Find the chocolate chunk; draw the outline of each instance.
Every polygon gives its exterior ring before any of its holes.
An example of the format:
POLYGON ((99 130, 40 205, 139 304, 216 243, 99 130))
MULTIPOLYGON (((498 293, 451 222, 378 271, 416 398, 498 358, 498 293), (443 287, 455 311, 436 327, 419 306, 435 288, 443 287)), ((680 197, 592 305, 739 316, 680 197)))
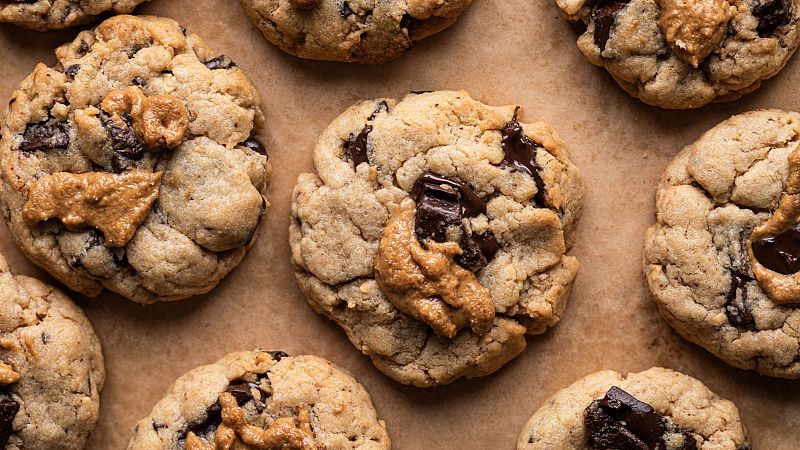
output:
POLYGON ((133 85, 142 87, 146 85, 146 81, 143 77, 139 76, 135 76, 131 81, 132 86, 133 85))
POLYGON ((76 75, 80 71, 81 67, 79 64, 74 64, 67 67, 64 73, 65 73, 69 80, 73 80, 76 75))
POLYGON ((519 108, 517 108, 512 119, 502 131, 502 137, 501 146, 505 155, 499 166, 514 171, 525 173, 532 177, 537 187, 537 192, 534 197, 534 203, 538 206, 546 206, 545 197, 545 184, 540 174, 541 168, 536 161, 537 150, 542 147, 536 144, 524 134, 522 128, 517 119, 517 115, 519 108))
POLYGON ((20 408, 20 404, 12 398, 10 394, 4 390, 0 390, 0 448, 4 448, 8 442, 13 431, 13 421, 20 408))
POLYGON ((269 353, 273 359, 273 360, 277 362, 281 360, 281 359, 289 356, 288 354, 282 351, 270 351, 266 352, 269 353))
POLYGON ((464 218, 473 217, 486 212, 486 204, 471 188, 462 182, 456 181, 426 172, 417 179, 410 195, 417 203, 417 210, 415 218, 415 233, 421 244, 428 239, 438 242, 448 241, 447 230, 451 227, 461 227, 461 238, 459 243, 463 254, 456 256, 456 261, 464 267, 474 271, 486 266, 499 249, 499 245, 491 232, 480 236, 466 231, 463 222, 464 218))
POLYGON ((259 154, 268 156, 267 150, 261 141, 255 136, 251 136, 251 137, 239 144, 240 145, 249 149, 259 154))
POLYGON ((790 22, 792 18, 792 4, 791 0, 755 0, 752 9, 753 15, 759 19, 759 23, 757 29, 759 36, 764 37, 772 35, 777 28, 790 22))
POLYGON ((350 16, 354 15, 355 13, 351 8, 349 4, 345 1, 344 1, 339 4, 339 8, 338 8, 341 16, 346 19, 350 16))
POLYGON ((81 40, 79 46, 77 50, 78 56, 83 55, 87 53, 90 49, 89 45, 85 40, 81 40))
POLYGON ((70 144, 69 129, 69 125, 67 121, 59 121, 55 119, 51 119, 38 123, 28 124, 24 133, 22 142, 19 149, 24 152, 42 151, 51 149, 62 148, 66 148, 70 144))
POLYGON ((228 387, 225 392, 230 393, 236 400, 238 405, 241 406, 250 401, 253 400, 253 395, 251 389, 258 389, 258 386, 254 383, 239 380, 231 383, 228 387))
POLYGON ((747 283, 755 280, 751 277, 738 271, 731 271, 731 277, 732 281, 730 290, 727 296, 727 300, 725 306, 725 312, 731 324, 748 329, 755 329, 755 321, 750 308, 747 296, 747 283))
POLYGON ((218 400, 215 403, 208 407, 203 418, 189 423, 182 431, 180 434, 181 438, 179 440, 180 448, 183 448, 183 444, 189 432, 192 432, 199 436, 209 434, 215 431, 222 422, 221 411, 221 406, 218 400))
POLYGON ((628 0, 601 0, 594 8, 591 15, 591 19, 594 24, 594 42, 596 46, 600 48, 601 52, 605 49, 611 30, 615 23, 617 14, 627 5, 628 0))
POLYGON ((345 153, 353 162, 354 168, 363 163, 369 163, 367 151, 368 134, 372 131, 372 125, 365 125, 361 132, 357 135, 350 134, 348 141, 345 144, 345 153))
POLYGON ((127 160, 139 160, 143 157, 145 150, 144 146, 132 127, 132 119, 130 114, 126 113, 121 116, 122 122, 110 118, 103 113, 100 117, 101 121, 108 131, 111 139, 111 148, 113 152, 111 156, 111 164, 113 169, 118 173, 125 169, 127 160))
POLYGON ((666 420, 649 405, 639 401, 620 388, 612 386, 603 399, 592 402, 585 412, 584 422, 586 427, 590 446, 596 449, 642 450, 662 450, 666 448, 662 438, 667 429, 666 420))
POLYGON ((229 58, 226 55, 222 54, 214 58, 204 62, 204 65, 211 70, 224 69, 229 69, 237 65, 229 58))
POLYGON ((764 238, 752 243, 753 254, 758 262, 768 269, 784 275, 791 275, 800 271, 800 224, 793 228, 773 237, 764 238))

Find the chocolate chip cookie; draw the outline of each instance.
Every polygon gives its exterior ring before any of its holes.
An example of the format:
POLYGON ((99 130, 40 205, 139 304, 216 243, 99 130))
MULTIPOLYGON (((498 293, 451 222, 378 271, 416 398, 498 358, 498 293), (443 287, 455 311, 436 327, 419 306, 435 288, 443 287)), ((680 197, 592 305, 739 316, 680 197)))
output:
POLYGON ((369 450, 390 449, 391 445, 383 420, 379 420, 368 393, 356 380, 342 369, 321 358, 313 356, 290 357, 281 352, 252 351, 230 354, 212 364, 197 368, 180 377, 162 400, 158 402, 148 417, 138 422, 127 450, 209 450, 238 448, 322 450, 341 450, 348 449, 369 450))
POLYGON ((700 107, 714 101, 734 100, 757 89, 763 81, 777 74, 795 51, 800 41, 797 25, 800 14, 800 0, 556 0, 558 5, 570 19, 586 24, 586 31, 578 38, 578 47, 592 64, 605 68, 623 89, 646 103, 664 108, 683 109, 700 107))
POLYGON ((600 450, 623 449, 680 450, 750 450, 750 443, 735 404, 717 396, 699 381, 686 375, 663 368, 652 368, 643 372, 629 374, 625 377, 614 371, 602 371, 589 375, 555 394, 528 421, 518 439, 517 450, 600 450))
POLYGON ((16 243, 32 261, 81 294, 96 296, 105 288, 141 303, 180 299, 209 291, 240 262, 254 241, 258 225, 269 204, 262 195, 271 172, 266 149, 258 137, 265 127, 256 89, 231 59, 207 48, 201 39, 167 18, 115 16, 55 51, 59 62, 52 68, 39 64, 13 95, 2 125, 0 153, 4 215, 16 243))
POLYGON ((5 22, 40 31, 63 29, 83 24, 94 20, 98 15, 108 12, 116 14, 128 14, 138 5, 148 0, 14 0, 3 0, 0 4, 0 22, 5 22))
POLYGON ((472 0, 246 0, 240 0, 247 14, 268 40, 288 53, 307 59, 328 60, 377 64, 396 58, 411 48, 412 43, 442 31, 452 25, 463 11, 471 4, 472 0))
POLYGON ((99 416, 99 398, 105 379, 104 362, 100 344, 89 322, 77 306, 58 290, 38 280, 26 276, 12 275, 4 258, 0 255, 0 363, 0 448, 7 450, 73 450, 82 449, 99 416))
POLYGON ((800 114, 773 110, 759 110, 732 117, 713 128, 679 154, 666 169, 657 193, 657 223, 646 233, 644 270, 655 300, 667 321, 686 339, 702 346, 731 365, 782 378, 800 378, 800 274, 800 231, 800 114))
POLYGON ((494 372, 525 349, 525 334, 541 334, 560 320, 578 269, 578 259, 565 254, 572 244, 584 191, 583 183, 561 140, 546 123, 522 124, 520 107, 491 107, 472 99, 466 92, 441 92, 408 95, 401 101, 383 99, 360 102, 346 111, 323 132, 314 151, 315 174, 301 174, 295 187, 290 228, 292 256, 299 285, 313 307, 343 327, 354 346, 369 356, 379 369, 401 383, 422 386, 444 385, 460 377, 478 377, 494 372))

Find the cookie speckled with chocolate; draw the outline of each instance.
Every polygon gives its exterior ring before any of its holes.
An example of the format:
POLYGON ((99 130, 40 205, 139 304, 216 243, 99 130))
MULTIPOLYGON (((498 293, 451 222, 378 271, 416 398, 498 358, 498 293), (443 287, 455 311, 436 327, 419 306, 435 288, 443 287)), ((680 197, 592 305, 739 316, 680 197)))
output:
POLYGON ((570 20, 584 22, 587 30, 578 38, 578 48, 592 64, 605 68, 619 85, 630 94, 649 104, 665 108, 684 109, 701 107, 713 101, 727 101, 736 99, 759 88, 762 82, 778 73, 794 53, 800 41, 797 25, 800 14, 800 0, 555 0, 570 20))
POLYGON ((758 110, 735 116, 719 124, 683 150, 666 169, 657 193, 657 223, 648 231, 645 244, 644 270, 655 300, 667 321, 685 338, 702 346, 731 365, 782 378, 800 378, 800 285, 800 145, 800 114, 775 110, 758 110))
POLYGON ((392 447, 383 421, 379 420, 368 393, 356 380, 342 369, 321 358, 313 356, 290 356, 282 352, 257 351, 230 354, 212 364, 199 367, 180 377, 153 409, 149 416, 138 422, 128 445, 128 450, 217 450, 230 449, 385 450, 392 447))
POLYGON ((664 368, 652 368, 645 371, 624 376, 614 371, 602 371, 587 376, 555 394, 530 418, 519 437, 517 450, 712 450, 750 450, 750 444, 735 404, 719 397, 694 378, 664 368))
POLYGON ((148 0, 5 0, 0 3, 0 22, 5 22, 40 31, 64 29, 87 23, 104 13, 125 14, 132 12, 136 6, 148 0))
POLYGON ((297 279, 311 306, 343 327, 354 346, 369 356, 378 368, 399 382, 420 386, 442 385, 461 377, 478 377, 494 372, 525 349, 525 335, 542 333, 561 319, 578 267, 577 259, 565 253, 571 247, 584 189, 578 170, 570 161, 563 143, 545 123, 523 123, 519 107, 490 107, 471 98, 464 92, 442 92, 410 94, 402 100, 367 100, 348 109, 322 133, 313 156, 317 174, 301 174, 294 192, 290 240, 297 279))
POLYGON ((99 341, 91 325, 79 308, 60 291, 38 280, 26 276, 12 275, 4 258, 0 255, 0 372, 0 448, 7 450, 74 450, 83 448, 99 417, 99 399, 105 378, 104 361, 99 341))
POLYGON ((15 242, 32 261, 78 292, 95 297, 105 288, 141 303, 176 300, 209 291, 239 263, 253 243, 259 222, 269 206, 262 196, 271 173, 267 153, 259 138, 265 127, 257 92, 245 75, 227 56, 211 51, 196 34, 189 34, 173 20, 154 17, 115 16, 55 51, 59 61, 53 68, 39 64, 14 93, 1 126, 0 169, 5 217, 15 242))
POLYGON ((268 40, 288 53, 307 59, 329 60, 377 64, 396 58, 410 49, 413 43, 444 30, 453 24, 461 13, 471 4, 473 0, 384 0, 380 1, 368 0, 240 0, 246 12, 268 40))

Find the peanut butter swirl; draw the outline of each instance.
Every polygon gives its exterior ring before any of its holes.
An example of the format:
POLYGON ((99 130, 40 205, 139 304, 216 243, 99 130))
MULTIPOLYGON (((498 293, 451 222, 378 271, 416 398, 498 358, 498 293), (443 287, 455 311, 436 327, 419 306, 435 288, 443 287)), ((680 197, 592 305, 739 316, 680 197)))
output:
POLYGON ((32 186, 28 194, 28 199, 23 208, 23 219, 30 224, 58 217, 69 230, 80 230, 92 225, 103 233, 106 247, 122 247, 132 238, 138 227, 149 214, 151 206, 158 196, 162 172, 151 172, 139 170, 133 170, 119 175, 99 172, 76 174, 60 172, 40 178, 32 186))
POLYGON ((730 5, 729 0, 658 0, 661 10, 658 24, 665 36, 666 40, 676 55, 695 68, 717 47, 725 36, 729 20, 734 16, 736 9, 730 5))
POLYGON ((297 421, 292 417, 278 418, 265 429, 247 423, 244 410, 240 407, 232 394, 225 392, 219 395, 221 410, 222 424, 218 427, 214 435, 213 443, 208 443, 192 432, 188 433, 184 450, 228 450, 240 447, 235 447, 237 440, 246 445, 257 449, 268 450, 318 450, 314 438, 308 411, 304 408, 299 409, 297 421))
POLYGON ((102 100, 101 109, 111 116, 112 120, 123 122, 122 115, 129 114, 134 129, 150 150, 159 150, 163 148, 174 148, 181 143, 188 127, 188 111, 179 99, 169 94, 163 94, 148 98, 139 87, 133 86, 125 89, 112 91, 102 100))
POLYGON ((480 284, 474 274, 458 265, 453 259, 463 251, 456 242, 437 243, 431 240, 426 241, 427 251, 418 241, 414 234, 415 202, 407 198, 398 207, 384 229, 375 263, 376 280, 381 289, 395 306, 403 312, 431 326, 436 334, 452 339, 463 327, 470 326, 473 332, 479 335, 487 333, 493 324, 495 310, 490 291, 480 284))

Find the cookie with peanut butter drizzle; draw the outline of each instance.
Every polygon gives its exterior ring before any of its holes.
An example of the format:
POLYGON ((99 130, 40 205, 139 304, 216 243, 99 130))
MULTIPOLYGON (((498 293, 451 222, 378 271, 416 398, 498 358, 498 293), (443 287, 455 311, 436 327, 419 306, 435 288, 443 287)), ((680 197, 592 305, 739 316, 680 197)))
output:
POLYGON ((734 100, 759 88, 762 82, 778 73, 794 53, 800 40, 797 24, 800 17, 800 0, 555 0, 569 19, 586 25, 585 31, 578 39, 578 48, 592 64, 606 69, 624 90, 648 104, 671 109, 697 108, 713 102, 734 100))
POLYGON ((409 95, 401 101, 385 99, 364 101, 348 109, 323 132, 314 151, 315 174, 301 174, 295 187, 290 228, 290 242, 297 281, 311 306, 343 327, 354 346, 370 357, 377 368, 401 383, 422 386, 443 385, 462 377, 477 377, 492 373, 519 354, 526 346, 526 334, 541 334, 560 320, 579 266, 576 258, 565 254, 572 245, 584 189, 579 172, 569 159, 563 143, 546 123, 524 124, 518 106, 491 107, 474 100, 467 93, 443 91, 409 95))
POLYGON ((99 417, 99 399, 105 377, 104 361, 99 341, 91 325, 79 308, 59 290, 36 279, 11 273, 5 260, 0 254, 0 448, 7 450, 74 450, 83 448, 99 417))
POLYGON ((172 386, 165 397, 156 404, 149 416, 138 422, 127 450, 226 450, 231 449, 252 450, 378 450, 392 448, 383 420, 379 420, 368 393, 356 380, 342 369, 321 358, 313 356, 292 357, 282 352, 255 351, 230 354, 212 364, 199 367, 180 377, 172 386))
POLYGON ((685 338, 700 345, 731 365, 782 378, 800 378, 800 238, 800 114, 775 110, 760 110, 737 115, 719 124, 681 152, 665 171, 657 195, 657 223, 648 231, 645 243, 644 270, 655 300, 667 321, 685 338))
POLYGON ((96 20, 97 16, 108 13, 119 14, 127 14, 132 12, 136 6, 149 0, 93 0, 89 1, 75 0, 3 0, 0 4, 0 21, 39 31, 52 30, 59 30, 73 27, 96 20))
POLYGON ((172 20, 153 17, 116 16, 56 50, 58 62, 53 68, 39 64, 13 95, 3 121, 0 160, 4 214, 12 235, 26 256, 74 290, 93 297, 106 288, 140 303, 177 300, 209 291, 239 263, 254 242, 259 221, 269 206, 263 196, 271 171, 266 150, 259 137, 265 127, 256 90, 231 59, 209 49, 198 36, 191 34, 172 20))

